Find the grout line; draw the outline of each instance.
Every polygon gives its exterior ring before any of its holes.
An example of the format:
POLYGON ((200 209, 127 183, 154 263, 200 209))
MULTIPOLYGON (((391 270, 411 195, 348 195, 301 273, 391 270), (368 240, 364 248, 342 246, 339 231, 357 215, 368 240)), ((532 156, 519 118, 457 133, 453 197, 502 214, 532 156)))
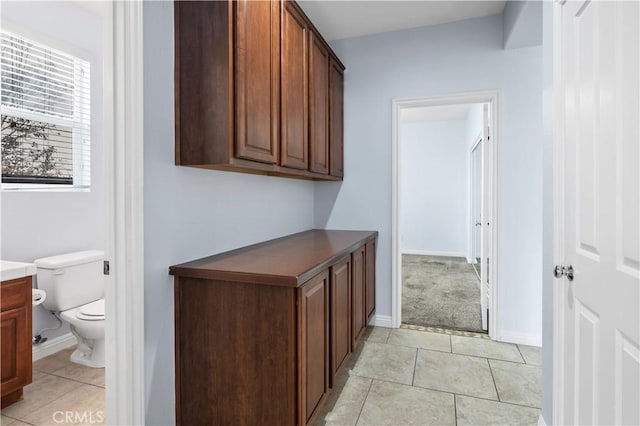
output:
POLYGON ((84 382, 80 380, 63 376, 53 373, 46 372, 40 371, 40 373, 60 378, 72 381, 76 383, 78 383, 95 387, 102 389, 105 389, 105 386, 100 386, 95 384, 84 382))
POLYGON ((501 402, 500 394, 499 393, 497 386, 495 382, 495 378, 488 358, 487 361, 492 379, 498 400, 499 401, 501 402))
POLYGON ((365 405, 369 395, 371 389, 373 384, 374 379, 372 378, 366 394, 361 407, 359 411, 358 416, 354 425, 358 425, 356 424, 358 423, 365 405))
POLYGON ((419 351, 418 347, 417 349, 416 347, 416 353, 414 358, 414 362, 412 378, 411 386, 414 386, 415 376, 417 364, 417 359, 419 351))
POLYGON ((526 359, 523 355, 520 349, 520 346, 517 344, 515 345, 518 350, 518 353, 519 351, 521 357, 523 360, 524 364, 529 365, 529 363, 527 363, 526 359))
POLYGON ((457 426, 458 422, 457 409, 457 395, 455 394, 453 395, 454 405, 454 421, 456 426, 457 426))

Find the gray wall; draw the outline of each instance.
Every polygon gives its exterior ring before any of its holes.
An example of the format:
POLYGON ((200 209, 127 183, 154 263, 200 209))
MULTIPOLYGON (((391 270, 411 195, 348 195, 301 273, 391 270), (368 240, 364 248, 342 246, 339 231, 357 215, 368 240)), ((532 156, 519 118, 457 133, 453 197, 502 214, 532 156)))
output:
POLYGON ((145 336, 147 425, 174 424, 174 342, 172 277, 168 276, 168 267, 174 264, 311 228, 313 223, 313 183, 299 180, 204 170, 174 166, 173 6, 171 2, 144 2, 144 124, 145 292, 145 336))
POLYGON ((502 140, 500 190, 502 194, 502 215, 498 224, 501 230, 499 271, 502 281, 499 297, 502 326, 498 338, 539 343, 541 334, 542 288, 542 273, 540 269, 542 254, 542 142, 542 106, 541 47, 503 50, 502 15, 430 27, 335 41, 332 45, 346 66, 345 86, 345 180, 341 183, 317 183, 315 189, 315 227, 368 229, 380 231, 378 255, 377 315, 391 316, 391 102, 393 98, 418 97, 472 91, 499 89, 502 97, 501 120, 502 140))
POLYGON ((466 138, 467 124, 466 120, 448 120, 446 121, 410 122, 400 124, 401 154, 401 237, 400 248, 403 253, 467 257, 469 251, 469 150, 466 138))
MULTIPOLYGON (((102 130, 102 18, 94 15, 77 3, 67 2, 24 2, 2 1, 2 27, 30 39, 81 57, 91 62, 91 191, 68 191, 64 192, 6 191, 1 192, 1 259, 30 262, 38 258, 82 250, 105 248, 102 130)), ((33 309, 33 334, 38 333, 41 329, 58 325, 49 312, 40 305, 33 309)), ((50 339, 70 332, 67 324, 60 329, 46 332, 45 336, 50 339)))

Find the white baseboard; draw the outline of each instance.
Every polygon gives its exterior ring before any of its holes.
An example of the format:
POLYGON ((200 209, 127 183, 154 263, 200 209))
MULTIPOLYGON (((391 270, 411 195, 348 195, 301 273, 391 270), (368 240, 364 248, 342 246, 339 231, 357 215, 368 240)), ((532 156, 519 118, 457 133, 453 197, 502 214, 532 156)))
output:
POLYGON ((540 335, 503 331, 499 333, 499 334, 496 340, 503 342, 517 344, 533 346, 542 347, 542 338, 540 335))
POLYGON ((545 421, 541 413, 538 420, 538 426, 547 426, 545 421))
POLYGON ((393 328, 392 316, 389 316, 375 315, 372 319, 369 325, 378 327, 393 328))
POLYGON ((403 249, 400 254, 414 255, 435 256, 450 257, 454 257, 467 258, 468 254, 467 252, 455 252, 435 251, 413 250, 407 250, 403 249))
POLYGON ((45 357, 51 355, 64 349, 77 344, 77 340, 72 333, 68 333, 61 336, 56 337, 37 345, 33 345, 32 350, 32 361, 36 361, 45 357))

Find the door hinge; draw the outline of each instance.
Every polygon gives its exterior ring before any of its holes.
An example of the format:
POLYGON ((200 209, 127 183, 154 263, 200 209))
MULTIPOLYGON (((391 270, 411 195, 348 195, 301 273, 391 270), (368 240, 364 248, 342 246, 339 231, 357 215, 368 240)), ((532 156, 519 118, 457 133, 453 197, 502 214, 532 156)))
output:
POLYGON ((105 260, 103 263, 103 274, 106 275, 110 275, 110 262, 105 260))

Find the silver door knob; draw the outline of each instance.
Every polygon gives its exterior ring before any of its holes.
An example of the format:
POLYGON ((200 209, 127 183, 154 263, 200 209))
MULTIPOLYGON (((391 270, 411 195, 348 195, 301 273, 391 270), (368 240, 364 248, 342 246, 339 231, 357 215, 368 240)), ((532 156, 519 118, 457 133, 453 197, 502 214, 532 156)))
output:
POLYGON ((482 226, 482 223, 481 222, 477 222, 476 221, 475 226, 482 226))
POLYGON ((560 278, 564 276, 566 276, 569 281, 573 281, 574 277, 574 270, 571 264, 567 267, 563 265, 557 265, 554 269, 554 275, 556 278, 560 278))

